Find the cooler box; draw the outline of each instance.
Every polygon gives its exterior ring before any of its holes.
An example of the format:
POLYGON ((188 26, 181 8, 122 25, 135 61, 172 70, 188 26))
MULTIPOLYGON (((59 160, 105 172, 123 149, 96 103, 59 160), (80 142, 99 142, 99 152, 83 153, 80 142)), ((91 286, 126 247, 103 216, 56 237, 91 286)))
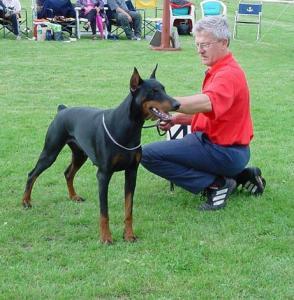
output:
POLYGON ((189 13, 189 7, 184 7, 180 8, 176 8, 172 9, 172 14, 175 16, 188 15, 189 13))

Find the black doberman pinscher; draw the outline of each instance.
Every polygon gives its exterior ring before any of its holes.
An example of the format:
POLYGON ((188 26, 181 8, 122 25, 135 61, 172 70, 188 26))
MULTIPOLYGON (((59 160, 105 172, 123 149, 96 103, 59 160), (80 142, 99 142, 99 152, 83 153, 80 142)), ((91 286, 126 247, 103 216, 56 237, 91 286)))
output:
POLYGON ((135 67, 130 82, 130 93, 126 98, 117 108, 104 110, 84 107, 76 107, 68 108, 62 104, 58 108, 58 112, 48 129, 43 150, 35 167, 29 174, 22 202, 25 208, 31 208, 31 194, 34 183, 39 175, 53 164, 63 147, 67 144, 72 151, 72 160, 65 173, 69 196, 73 201, 85 201, 76 192, 73 185, 75 175, 88 158, 98 167, 97 176, 99 184, 100 214, 100 226, 101 242, 106 243, 112 243, 112 237, 109 227, 108 204, 108 188, 110 180, 114 172, 125 170, 125 218, 124 239, 131 242, 136 240, 132 227, 132 218, 133 198, 135 189, 138 166, 141 158, 141 130, 146 119, 158 119, 165 120, 169 118, 168 112, 176 110, 181 106, 176 100, 166 94, 165 87, 155 79, 156 66, 148 80, 142 80, 135 67))

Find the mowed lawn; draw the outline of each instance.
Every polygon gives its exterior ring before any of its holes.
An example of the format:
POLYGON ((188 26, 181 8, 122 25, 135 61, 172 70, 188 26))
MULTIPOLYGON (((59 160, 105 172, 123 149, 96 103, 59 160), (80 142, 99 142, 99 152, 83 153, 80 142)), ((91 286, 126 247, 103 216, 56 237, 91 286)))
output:
MULTIPOLYGON (((33 168, 42 149, 47 127, 55 115, 59 104, 108 108, 117 106, 129 92, 129 81, 135 65, 144 79, 149 77, 156 63, 159 64, 157 77, 165 86, 170 95, 188 95, 200 90, 205 68, 199 62, 192 37, 180 36, 182 50, 177 52, 158 52, 150 50, 148 41, 133 42, 125 41, 93 41, 86 37, 76 42, 36 42, 24 39, 16 41, 11 37, 4 39, 0 35, 0 194, 1 198, 0 219, 0 299, 294 299, 294 256, 293 245, 294 207, 293 203, 294 187, 293 95, 294 91, 294 4, 264 3, 261 41, 255 42, 255 27, 241 27, 238 40, 231 41, 231 49, 246 72, 251 92, 251 104, 255 133, 251 148, 251 165, 260 166, 268 185, 262 198, 254 198, 242 193, 232 195, 226 209, 218 212, 200 212, 195 210, 201 201, 200 196, 191 194, 177 187, 172 194, 169 189, 169 183, 139 167, 134 206, 134 228, 139 242, 130 244, 123 241, 124 195, 124 173, 115 173, 109 188, 109 202, 110 224, 115 242, 111 247, 99 243, 98 226, 99 208, 95 167, 88 161, 76 176, 75 185, 77 190, 87 201, 83 203, 69 202, 63 173, 70 161, 70 151, 65 147, 54 165, 39 177, 32 194, 32 210, 24 210, 20 204, 28 172, 33 168)), ((142 144, 162 139, 154 129, 143 129, 142 144)), ((226 2, 231 26, 236 2, 226 2)), ((29 9, 31 3, 27 0, 22 4, 29 9)))

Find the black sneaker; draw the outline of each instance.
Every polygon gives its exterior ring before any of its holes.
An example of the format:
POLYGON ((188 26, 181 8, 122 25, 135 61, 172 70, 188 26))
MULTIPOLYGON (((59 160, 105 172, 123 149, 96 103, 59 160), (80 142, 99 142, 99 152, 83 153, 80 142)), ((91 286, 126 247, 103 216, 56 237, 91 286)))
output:
POLYGON ((203 211, 206 210, 216 210, 224 208, 229 195, 232 193, 236 186, 236 181, 233 179, 229 178, 225 178, 225 182, 223 186, 219 186, 213 185, 208 187, 203 194, 207 197, 207 201, 203 203, 199 206, 199 210, 203 211))
POLYGON ((141 39, 141 38, 136 36, 132 36, 131 39, 132 40, 136 41, 140 41, 141 39))
POLYGON ((237 186, 241 186, 241 187, 252 195, 257 196, 261 195, 264 191, 266 185, 266 181, 261 175, 261 171, 259 168, 255 167, 248 167, 250 168, 245 168, 242 172, 235 177, 236 183, 237 181, 237 186))
POLYGON ((90 27, 90 25, 91 24, 87 23, 82 27, 87 31, 88 31, 90 27))
POLYGON ((117 35, 109 34, 107 36, 108 41, 109 40, 118 40, 118 36, 117 35))

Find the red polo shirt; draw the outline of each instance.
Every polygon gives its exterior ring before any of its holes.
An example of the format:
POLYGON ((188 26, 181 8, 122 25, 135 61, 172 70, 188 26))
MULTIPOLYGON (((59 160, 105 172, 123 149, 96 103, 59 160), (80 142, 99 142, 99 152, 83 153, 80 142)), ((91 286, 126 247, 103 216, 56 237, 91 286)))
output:
POLYGON ((202 86, 202 93, 207 95, 210 98, 212 106, 212 111, 208 113, 198 113, 193 116, 191 126, 193 132, 198 131, 204 132, 213 143, 224 146, 237 145, 249 145, 253 135, 253 127, 250 112, 250 99, 248 86, 244 72, 234 58, 230 53, 213 65, 206 73, 202 86))

